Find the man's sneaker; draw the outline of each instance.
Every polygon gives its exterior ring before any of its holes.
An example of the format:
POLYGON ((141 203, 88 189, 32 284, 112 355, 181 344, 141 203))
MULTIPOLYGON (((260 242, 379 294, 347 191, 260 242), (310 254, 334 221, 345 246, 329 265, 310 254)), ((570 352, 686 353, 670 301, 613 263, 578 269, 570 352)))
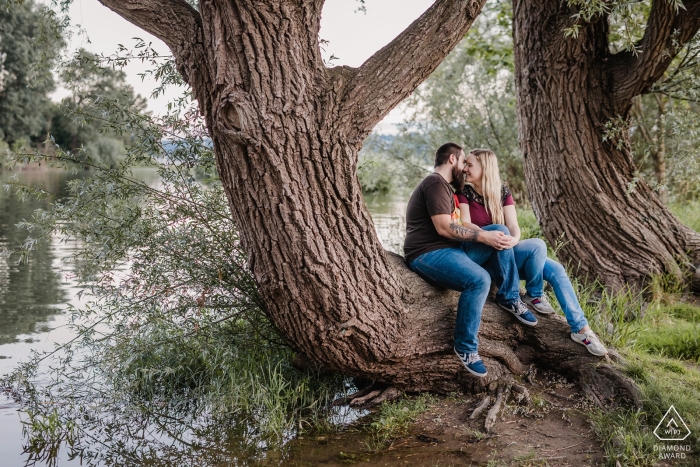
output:
POLYGON ((585 346, 588 351, 592 354, 598 356, 603 356, 607 354, 607 349, 601 342, 596 334, 591 330, 587 330, 584 334, 576 333, 571 333, 572 340, 585 346))
POLYGON ((522 299, 527 305, 535 311, 541 314, 552 314, 556 312, 552 307, 547 298, 545 294, 540 297, 532 297, 528 295, 530 294, 525 294, 522 299))
POLYGON ((521 322, 526 325, 531 326, 535 326, 538 322, 536 317, 530 312, 526 306, 521 300, 517 300, 517 301, 511 304, 498 303, 499 306, 505 310, 511 313, 521 322))
POLYGON ((460 359, 464 365, 467 371, 474 375, 478 377, 485 377, 487 374, 487 370, 481 358, 477 352, 471 353, 463 353, 458 351, 454 349, 455 353, 460 359))

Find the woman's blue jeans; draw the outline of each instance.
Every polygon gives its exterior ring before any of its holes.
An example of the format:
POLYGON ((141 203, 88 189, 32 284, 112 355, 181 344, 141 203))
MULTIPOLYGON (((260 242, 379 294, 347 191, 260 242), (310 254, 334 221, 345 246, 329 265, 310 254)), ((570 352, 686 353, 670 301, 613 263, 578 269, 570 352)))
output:
POLYGON ((569 278, 563 266, 557 262, 548 258, 546 244, 540 239, 534 238, 520 241, 513 249, 520 278, 525 280, 527 293, 532 297, 540 297, 544 294, 543 285, 543 280, 549 282, 553 289, 556 297, 565 315, 572 332, 576 333, 588 324, 569 278))
MULTIPOLYGON (((499 302, 510 303, 519 299, 519 281, 513 249, 497 250, 482 243, 470 242, 463 242, 461 248, 446 248, 432 251, 419 256, 410 263, 409 267, 430 283, 445 288, 460 291, 454 335, 454 346, 457 351, 465 353, 477 352, 478 347, 478 332, 480 325, 482 309, 489 292, 492 275, 499 288, 497 298, 499 302)), ((504 225, 489 226, 489 230, 499 230, 508 232, 504 225)))

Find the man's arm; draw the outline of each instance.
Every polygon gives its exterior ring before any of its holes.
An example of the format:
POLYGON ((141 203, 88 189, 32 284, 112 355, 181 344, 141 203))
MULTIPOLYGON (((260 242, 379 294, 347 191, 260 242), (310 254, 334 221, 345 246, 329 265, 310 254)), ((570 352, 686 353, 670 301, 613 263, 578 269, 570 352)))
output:
POLYGON ((484 243, 498 250, 508 248, 510 236, 498 231, 489 231, 477 230, 462 226, 451 222, 451 214, 439 214, 431 217, 438 234, 444 237, 460 241, 467 241, 484 243))

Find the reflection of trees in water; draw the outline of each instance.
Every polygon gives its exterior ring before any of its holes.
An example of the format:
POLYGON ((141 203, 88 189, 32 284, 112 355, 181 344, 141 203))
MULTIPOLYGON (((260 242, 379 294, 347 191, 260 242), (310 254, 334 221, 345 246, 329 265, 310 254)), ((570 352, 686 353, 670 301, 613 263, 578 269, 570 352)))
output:
MULTIPOLYGON (((0 345, 16 341, 18 335, 33 333, 38 330, 38 325, 46 322, 59 311, 56 305, 65 302, 67 297, 58 272, 58 266, 55 262, 56 256, 56 244, 41 243, 36 246, 27 263, 17 264, 17 256, 6 259, 0 259, 0 345)), ((15 225, 24 219, 30 219, 35 210, 49 207, 49 201, 45 200, 28 199, 22 203, 11 191, 0 190, 0 244, 12 248, 24 242, 29 232, 17 229, 15 225)), ((83 175, 73 175, 57 171, 36 170, 21 173, 19 177, 21 182, 37 186, 41 185, 45 190, 65 196, 66 181, 83 175)), ((1 173, 0 179, 4 183, 8 181, 11 174, 1 173)))

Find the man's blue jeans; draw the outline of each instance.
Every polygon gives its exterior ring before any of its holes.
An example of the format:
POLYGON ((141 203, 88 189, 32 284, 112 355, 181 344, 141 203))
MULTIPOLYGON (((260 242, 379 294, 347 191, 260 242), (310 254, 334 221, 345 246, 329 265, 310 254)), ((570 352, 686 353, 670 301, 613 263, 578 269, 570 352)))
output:
POLYGON ((565 315, 572 332, 576 333, 588 324, 569 278, 563 266, 557 262, 548 258, 546 244, 540 239, 535 238, 520 241, 513 249, 520 279, 525 280, 527 293, 532 297, 540 297, 544 294, 543 285, 543 280, 549 282, 565 315))
MULTIPOLYGON (((478 332, 480 325, 482 309, 490 290, 491 274, 499 288, 497 300, 504 303, 511 303, 519 298, 519 282, 513 249, 497 250, 482 243, 470 242, 463 242, 461 248, 445 248, 429 252, 419 256, 410 263, 409 267, 430 283, 442 287, 462 292, 459 300, 454 335, 454 347, 458 352, 471 353, 478 351, 478 332)), ((507 227, 500 225, 487 226, 484 230, 499 230, 507 232, 507 227)))

